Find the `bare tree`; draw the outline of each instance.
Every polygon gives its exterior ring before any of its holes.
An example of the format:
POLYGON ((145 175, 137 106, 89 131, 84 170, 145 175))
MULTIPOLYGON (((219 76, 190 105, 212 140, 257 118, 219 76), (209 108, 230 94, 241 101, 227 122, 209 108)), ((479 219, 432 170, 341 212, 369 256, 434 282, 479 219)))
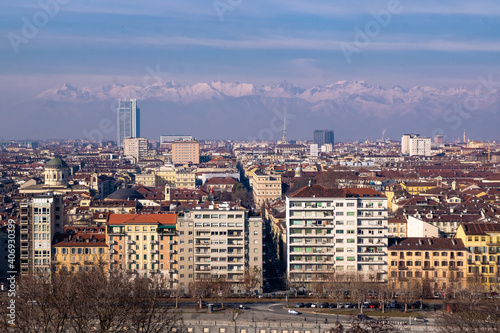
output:
POLYGON ((398 299, 404 303, 405 307, 404 311, 407 312, 408 308, 408 305, 416 301, 421 298, 422 292, 422 285, 420 279, 414 278, 409 278, 406 284, 402 284, 398 290, 398 299))
POLYGON ((0 322, 0 332, 73 332, 77 333, 92 332, 137 332, 150 333, 176 329, 180 332, 182 328, 179 313, 160 305, 158 288, 150 278, 132 276, 122 271, 107 272, 101 267, 92 271, 78 271, 74 273, 65 272, 53 273, 49 279, 42 279, 38 276, 31 276, 19 277, 18 286, 19 293, 16 298, 16 325, 15 330, 4 322, 0 322))
POLYGON ((366 300, 368 291, 370 287, 367 280, 363 274, 357 274, 349 277, 349 287, 350 291, 351 299, 356 302, 361 313, 363 313, 362 303, 366 300))
POLYGON ((246 268, 243 277, 241 281, 241 285, 243 288, 244 292, 250 295, 254 289, 260 286, 261 282, 262 270, 256 266, 254 266, 254 267, 250 269, 246 268))
POLYGON ((205 279, 200 279, 190 283, 189 286, 189 290, 193 298, 197 298, 198 300, 200 310, 202 307, 202 302, 204 298, 210 296, 212 292, 212 284, 210 279, 209 279, 203 278, 205 279))

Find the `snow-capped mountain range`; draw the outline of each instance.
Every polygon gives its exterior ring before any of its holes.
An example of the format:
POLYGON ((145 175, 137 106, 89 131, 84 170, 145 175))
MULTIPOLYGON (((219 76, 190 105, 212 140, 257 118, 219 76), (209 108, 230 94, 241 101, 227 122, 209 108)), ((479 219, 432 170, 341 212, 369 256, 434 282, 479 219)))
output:
MULTIPOLYGON (((172 81, 143 86, 117 84, 95 88, 78 88, 66 83, 60 87, 47 90, 39 94, 37 98, 56 101, 88 102, 122 98, 153 99, 159 101, 168 101, 176 103, 188 104, 196 101, 230 98, 238 98, 250 96, 258 96, 266 98, 294 98, 301 99, 310 103, 316 103, 329 100, 346 101, 361 101, 384 105, 416 103, 426 101, 430 102, 440 99, 450 99, 465 98, 474 93, 464 88, 435 88, 427 86, 418 86, 408 89, 397 86, 390 88, 370 85, 362 81, 341 81, 325 86, 315 86, 308 88, 303 88, 284 81, 276 85, 257 86, 250 83, 228 83, 221 81, 215 81, 208 83, 198 83, 191 85, 185 85, 172 81)), ((487 103, 499 95, 495 89, 486 100, 482 101, 487 103)))
MULTIPOLYGON (((363 81, 339 81, 329 85, 304 87, 285 82, 274 85, 258 85, 247 83, 215 81, 208 83, 184 84, 171 81, 143 86, 118 84, 101 87, 76 87, 67 83, 58 88, 50 89, 41 93, 27 106, 26 111, 37 109, 44 110, 39 115, 41 123, 50 115, 55 132, 65 129, 69 136, 79 132, 60 124, 72 123, 74 127, 95 128, 104 117, 114 124, 116 120, 116 100, 136 98, 141 109, 142 131, 153 137, 167 133, 189 132, 198 137, 211 138, 257 138, 262 137, 278 140, 281 136, 279 128, 283 118, 277 114, 286 109, 288 114, 288 133, 293 137, 307 137, 314 129, 331 128, 344 140, 355 139, 362 135, 367 138, 376 137, 384 130, 394 138, 405 132, 420 133, 424 135, 444 134, 450 138, 455 138, 467 128, 468 132, 480 135, 490 132, 497 133, 496 126, 499 122, 500 94, 498 90, 489 90, 485 87, 476 96, 476 89, 456 88, 437 88, 426 86, 416 86, 408 89, 397 86, 388 88, 369 84, 363 81)), ((110 132, 103 135, 114 139, 114 134, 110 132)))

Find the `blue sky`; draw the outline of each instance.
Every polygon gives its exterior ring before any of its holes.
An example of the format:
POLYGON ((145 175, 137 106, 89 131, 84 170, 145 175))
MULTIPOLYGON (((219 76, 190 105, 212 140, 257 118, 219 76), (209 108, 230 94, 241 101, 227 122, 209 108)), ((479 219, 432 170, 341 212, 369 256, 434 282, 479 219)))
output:
POLYGON ((5 100, 31 97, 44 90, 68 82, 76 86, 141 83, 148 67, 161 69, 163 79, 189 83, 217 80, 272 84, 285 80, 307 87, 317 84, 326 84, 342 80, 361 80, 385 86, 399 85, 409 87, 417 85, 475 87, 479 76, 493 74, 494 80, 499 82, 500 38, 500 6, 496 0, 462 1, 377 1, 219 0, 95 1, 58 0, 28 1, 3 0, 0 7, 0 97, 5 100), (365 32, 368 26, 377 29, 347 62, 340 45, 353 47, 357 31, 365 32), (373 12, 387 11, 390 6, 397 8, 384 27, 374 19, 373 12), (22 31, 25 20, 33 24, 35 19, 41 19, 37 33, 27 37, 22 31), (45 22, 41 4, 58 3, 58 11, 45 22), (11 43, 12 36, 23 38, 16 53, 11 43), (221 17, 216 10, 216 6, 227 9, 221 17))

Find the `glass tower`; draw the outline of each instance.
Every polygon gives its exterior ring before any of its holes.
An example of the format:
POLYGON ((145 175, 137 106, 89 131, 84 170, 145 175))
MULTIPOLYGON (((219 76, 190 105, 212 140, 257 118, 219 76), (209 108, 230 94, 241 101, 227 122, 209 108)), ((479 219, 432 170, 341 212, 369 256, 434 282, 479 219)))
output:
POLYGON ((133 138, 140 137, 140 110, 137 104, 136 98, 129 100, 120 100, 117 112, 117 144, 121 147, 123 147, 124 139, 127 138, 133 138))

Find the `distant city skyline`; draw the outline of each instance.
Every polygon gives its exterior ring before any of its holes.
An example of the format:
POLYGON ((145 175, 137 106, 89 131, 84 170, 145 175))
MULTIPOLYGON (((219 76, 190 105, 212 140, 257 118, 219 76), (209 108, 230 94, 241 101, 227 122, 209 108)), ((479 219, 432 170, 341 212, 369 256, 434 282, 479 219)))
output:
MULTIPOLYGON (((144 87, 171 81, 189 85, 219 80, 274 86, 286 81, 305 88, 329 85, 339 81, 364 81, 376 87, 443 87, 464 88, 473 93, 480 86, 481 93, 473 100, 456 99, 429 112, 439 121, 426 114, 418 120, 432 124, 442 122, 423 134, 431 136, 441 129, 448 141, 469 126, 472 134, 483 135, 486 140, 496 135, 495 127, 488 125, 498 121, 499 99, 500 8, 494 0, 480 0, 473 3, 463 0, 430 0, 406 2, 397 0, 336 2, 321 0, 311 3, 295 0, 215 2, 195 0, 189 3, 153 0, 145 4, 128 1, 86 2, 66 2, 54 0, 55 7, 9 1, 0 4, 0 22, 2 65, 0 69, 0 97, 3 103, 2 115, 10 120, 0 124, 0 136, 17 138, 84 137, 82 131, 92 132, 97 137, 116 137, 116 127, 112 133, 108 121, 115 122, 109 111, 117 108, 111 102, 83 105, 77 101, 56 103, 52 100, 40 101, 37 96, 66 82, 80 89, 102 87, 108 95, 122 85, 128 88, 121 97, 143 100, 144 87), (455 106, 483 104, 485 97, 495 99, 485 113, 464 112, 455 106), (476 131, 484 123, 488 128, 476 131)), ((194 108, 176 107, 170 104, 157 106, 144 128, 146 137, 159 135, 158 120, 166 127, 169 123, 163 117, 179 122, 179 126, 200 137, 216 132, 223 133, 222 127, 212 131, 188 125, 200 118, 198 114, 187 120, 194 108)), ((322 106, 304 103, 298 110, 308 109, 313 116, 301 118, 317 122, 301 132, 294 127, 294 119, 289 118, 288 131, 290 139, 301 137, 329 119, 319 118, 326 112, 322 106)), ((266 116, 260 113, 261 103, 245 110, 250 117, 264 119, 265 124, 255 124, 251 129, 228 134, 229 138, 258 136, 262 129, 270 128, 266 116)), ((241 101, 241 105, 214 105, 212 101, 204 100, 195 106, 199 113, 224 114, 255 101, 241 101)), ((386 120, 401 125, 413 122, 399 106, 410 102, 396 99, 394 113, 385 116, 386 120)), ((364 124, 350 131, 362 139, 376 135, 367 129, 371 116, 355 114, 353 118, 364 124)), ((398 131, 387 127, 387 135, 394 138, 411 129, 406 127, 398 131)), ((240 114, 229 114, 234 121, 225 125, 233 127, 245 120, 240 114)), ((383 104, 387 102, 371 95, 361 102, 383 104)), ((336 112, 349 114, 357 106, 353 104, 336 112)), ((380 134, 386 127, 382 124, 373 123, 380 134)), ((352 139, 340 131, 337 135, 341 139, 352 139)), ((277 106, 289 108, 292 116, 294 111, 289 104, 277 106)), ((413 112, 428 112, 417 106, 413 112)), ((267 105, 274 105, 275 101, 266 101, 267 105)), ((393 103, 385 107, 391 112, 393 103)), ((413 130, 424 133, 420 127, 413 130)))

